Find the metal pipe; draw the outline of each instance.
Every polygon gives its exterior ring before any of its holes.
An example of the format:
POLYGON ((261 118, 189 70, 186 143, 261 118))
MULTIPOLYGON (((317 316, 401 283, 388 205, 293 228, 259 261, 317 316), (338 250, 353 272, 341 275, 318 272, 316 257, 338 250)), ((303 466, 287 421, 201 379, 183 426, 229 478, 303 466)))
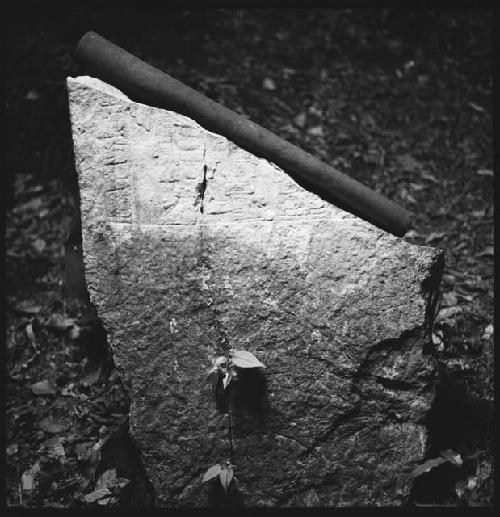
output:
POLYGON ((389 232, 401 237, 409 229, 413 214, 387 198, 337 170, 275 134, 216 102, 136 57, 91 30, 81 38, 76 49, 76 56, 95 76, 120 89, 132 99, 188 116, 210 131, 223 135, 241 147, 256 155, 273 162, 292 175, 326 193, 343 208, 389 232))

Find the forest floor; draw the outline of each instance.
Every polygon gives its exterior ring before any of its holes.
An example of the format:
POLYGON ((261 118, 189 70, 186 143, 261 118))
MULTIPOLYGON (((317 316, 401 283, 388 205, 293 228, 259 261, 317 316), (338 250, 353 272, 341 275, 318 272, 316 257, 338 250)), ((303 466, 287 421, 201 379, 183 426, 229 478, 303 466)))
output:
POLYGON ((13 13, 6 35, 7 202, 5 252, 6 268, 6 483, 8 506, 33 507, 151 506, 153 498, 136 446, 128 434, 128 399, 113 364, 103 328, 81 287, 78 199, 64 77, 85 74, 71 55, 81 34, 92 29, 219 102, 243 114, 415 212, 417 216, 413 229, 403 238, 413 243, 438 247, 446 251, 440 303, 432 336, 440 374, 434 406, 428 418, 429 436, 427 459, 438 457, 442 451, 452 450, 452 459, 416 477, 409 505, 477 506, 493 504, 493 253, 492 60, 491 38, 492 16, 488 11, 305 10, 265 11, 92 11, 81 8, 53 13, 13 13))

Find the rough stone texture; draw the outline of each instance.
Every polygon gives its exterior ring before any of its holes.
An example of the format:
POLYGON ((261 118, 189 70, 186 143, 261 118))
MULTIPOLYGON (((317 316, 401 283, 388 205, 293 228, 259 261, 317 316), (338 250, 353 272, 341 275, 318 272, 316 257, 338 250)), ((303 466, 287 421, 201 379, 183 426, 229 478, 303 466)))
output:
POLYGON ((222 350, 221 337, 233 347, 253 352, 267 367, 263 374, 250 372, 235 383, 232 404, 235 472, 238 478, 239 505, 250 506, 398 505, 404 502, 411 485, 409 473, 423 458, 427 434, 422 421, 432 402, 435 371, 432 357, 425 353, 442 266, 442 253, 435 249, 415 246, 380 230, 307 192, 275 165, 254 156, 182 115, 129 101, 121 92, 94 78, 68 78, 76 166, 79 175, 86 277, 91 297, 106 328, 116 363, 131 396, 130 428, 142 451, 145 467, 155 487, 157 506, 206 506, 212 503, 210 485, 200 483, 205 469, 228 456, 228 421, 214 406, 205 370, 222 350))

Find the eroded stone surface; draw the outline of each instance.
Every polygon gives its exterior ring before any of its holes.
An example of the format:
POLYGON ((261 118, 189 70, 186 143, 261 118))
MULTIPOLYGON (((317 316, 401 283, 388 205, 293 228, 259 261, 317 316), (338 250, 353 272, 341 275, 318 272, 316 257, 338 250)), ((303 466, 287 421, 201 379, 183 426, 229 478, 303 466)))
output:
POLYGON ((432 402, 435 370, 430 356, 424 354, 434 297, 440 279, 442 256, 438 250, 413 245, 384 232, 302 189, 278 167, 254 156, 182 115, 129 101, 122 93, 97 79, 82 77, 68 80, 76 164, 80 185, 84 257, 88 290, 106 328, 117 366, 132 398, 130 428, 142 451, 145 466, 155 487, 158 506, 209 506, 211 488, 200 481, 205 469, 228 456, 228 418, 215 409, 205 370, 222 351, 222 337, 234 348, 252 351, 267 367, 264 375, 250 372, 234 384, 233 435, 240 502, 245 506, 397 505, 405 501, 411 484, 409 473, 423 459, 426 434, 422 421, 432 402))

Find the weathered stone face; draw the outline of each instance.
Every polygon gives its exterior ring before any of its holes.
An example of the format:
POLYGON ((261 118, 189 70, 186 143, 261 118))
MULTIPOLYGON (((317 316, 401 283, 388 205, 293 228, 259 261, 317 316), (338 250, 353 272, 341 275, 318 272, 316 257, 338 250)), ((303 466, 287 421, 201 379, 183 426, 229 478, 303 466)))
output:
POLYGON ((86 277, 90 295, 106 328, 117 366, 131 396, 130 430, 141 448, 146 469, 155 487, 158 506, 209 506, 211 487, 200 482, 205 469, 229 456, 228 417, 216 409, 206 374, 212 360, 223 352, 222 337, 234 348, 251 351, 268 367, 262 372, 246 372, 232 386, 231 410, 235 468, 240 503, 246 506, 400 505, 411 487, 410 471, 423 460, 426 435, 423 419, 432 402, 435 371, 431 357, 423 353, 428 337, 432 307, 443 264, 439 250, 411 245, 327 203, 300 187, 278 167, 245 151, 184 116, 129 101, 122 93, 95 78, 68 78, 76 166, 79 175, 86 277))

